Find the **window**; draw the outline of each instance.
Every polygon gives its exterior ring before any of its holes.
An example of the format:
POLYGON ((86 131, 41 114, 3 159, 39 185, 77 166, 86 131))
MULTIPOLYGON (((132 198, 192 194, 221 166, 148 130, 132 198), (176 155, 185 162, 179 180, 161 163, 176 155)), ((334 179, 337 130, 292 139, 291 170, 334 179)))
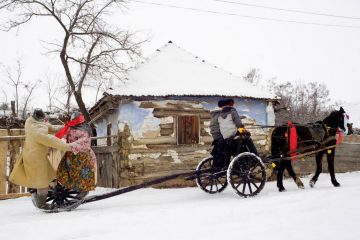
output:
POLYGON ((198 144, 199 142, 199 117, 197 116, 178 116, 178 129, 177 133, 178 139, 178 144, 198 144))

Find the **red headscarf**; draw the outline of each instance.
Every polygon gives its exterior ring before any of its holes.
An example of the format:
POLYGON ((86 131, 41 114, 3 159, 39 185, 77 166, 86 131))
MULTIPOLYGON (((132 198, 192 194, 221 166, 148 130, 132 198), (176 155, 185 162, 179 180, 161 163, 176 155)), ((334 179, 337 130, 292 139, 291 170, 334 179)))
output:
POLYGON ((59 130, 55 135, 56 137, 60 139, 65 135, 66 135, 70 127, 75 126, 81 124, 85 122, 85 118, 84 118, 83 114, 81 114, 72 120, 67 122, 64 127, 59 130))
POLYGON ((296 160, 295 156, 298 154, 295 152, 297 149, 297 135, 296 126, 290 121, 288 121, 288 125, 290 129, 289 145, 290 151, 290 156, 292 156, 291 160, 296 160))

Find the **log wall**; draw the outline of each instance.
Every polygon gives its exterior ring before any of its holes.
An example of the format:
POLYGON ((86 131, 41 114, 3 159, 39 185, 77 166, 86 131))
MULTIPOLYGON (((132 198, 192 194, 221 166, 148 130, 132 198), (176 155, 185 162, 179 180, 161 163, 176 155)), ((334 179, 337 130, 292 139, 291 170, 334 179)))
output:
MULTIPOLYGON (((135 104, 136 108, 135 112, 143 112, 142 108, 151 113, 146 116, 147 121, 155 122, 157 121, 148 119, 158 119, 160 123, 158 125, 158 131, 152 127, 148 133, 146 127, 141 128, 142 137, 133 134, 133 122, 129 121, 125 125, 127 130, 121 130, 120 134, 128 137, 122 137, 122 146, 123 150, 120 159, 122 163, 122 171, 121 175, 120 186, 127 186, 131 184, 137 184, 158 177, 185 170, 194 169, 202 159, 209 156, 212 149, 211 144, 213 140, 211 136, 209 127, 211 118, 210 111, 204 108, 200 101, 155 101, 147 100, 135 104), (197 143, 185 144, 179 144, 178 135, 178 119, 183 116, 191 116, 198 117, 199 121, 199 139, 197 143)), ((243 122, 248 126, 255 144, 260 152, 264 155, 269 150, 268 146, 269 134, 261 129, 252 127, 256 121, 249 119, 244 119, 243 122)), ((194 182, 181 179, 178 179, 159 185, 159 187, 178 186, 194 186, 194 182)), ((120 112, 119 119, 124 119, 120 112)))

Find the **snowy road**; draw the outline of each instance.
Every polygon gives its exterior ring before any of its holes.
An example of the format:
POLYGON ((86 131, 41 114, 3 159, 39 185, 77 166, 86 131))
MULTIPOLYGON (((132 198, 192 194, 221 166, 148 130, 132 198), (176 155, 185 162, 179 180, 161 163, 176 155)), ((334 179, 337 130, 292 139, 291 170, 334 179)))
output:
MULTIPOLYGON (((70 239, 147 239, 169 239, 174 240, 197 239, 210 239, 267 240, 272 239, 283 240, 310 240, 314 239, 325 240, 360 240, 360 172, 336 175, 343 187, 337 188, 332 187, 329 176, 325 174, 321 175, 315 188, 297 189, 294 183, 289 180, 284 181, 288 191, 283 193, 277 192, 275 182, 268 182, 259 196, 247 200, 236 196, 229 187, 223 194, 208 195, 195 188, 175 189, 145 189, 109 199, 80 206, 76 211, 52 214, 46 214, 38 211, 33 207, 29 198, 0 201, 0 240, 23 239, 47 240, 70 239)), ((303 178, 304 183, 308 186, 308 178, 303 178)))

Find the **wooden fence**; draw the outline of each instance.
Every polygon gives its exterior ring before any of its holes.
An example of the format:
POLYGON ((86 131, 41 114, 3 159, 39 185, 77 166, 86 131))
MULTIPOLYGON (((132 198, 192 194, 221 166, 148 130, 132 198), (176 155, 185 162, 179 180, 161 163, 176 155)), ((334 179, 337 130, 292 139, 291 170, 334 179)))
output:
POLYGON ((7 181, 8 176, 15 163, 15 162, 19 155, 23 144, 24 139, 16 136, 20 136, 24 134, 24 129, 16 129, 6 130, 0 129, 0 135, 4 141, 0 141, 0 193, 20 193, 25 192, 25 188, 18 186, 7 181))
MULTIPOLYGON (((344 136, 341 144, 336 147, 335 154, 335 171, 339 173, 358 171, 360 171, 360 135, 352 135, 348 136, 344 136)), ((301 160, 297 160, 293 162, 294 169, 298 174, 303 175, 314 174, 316 169, 316 161, 314 156, 301 160)), ((327 164, 326 155, 323 156, 322 166, 323 172, 328 173, 328 168, 327 164)))

